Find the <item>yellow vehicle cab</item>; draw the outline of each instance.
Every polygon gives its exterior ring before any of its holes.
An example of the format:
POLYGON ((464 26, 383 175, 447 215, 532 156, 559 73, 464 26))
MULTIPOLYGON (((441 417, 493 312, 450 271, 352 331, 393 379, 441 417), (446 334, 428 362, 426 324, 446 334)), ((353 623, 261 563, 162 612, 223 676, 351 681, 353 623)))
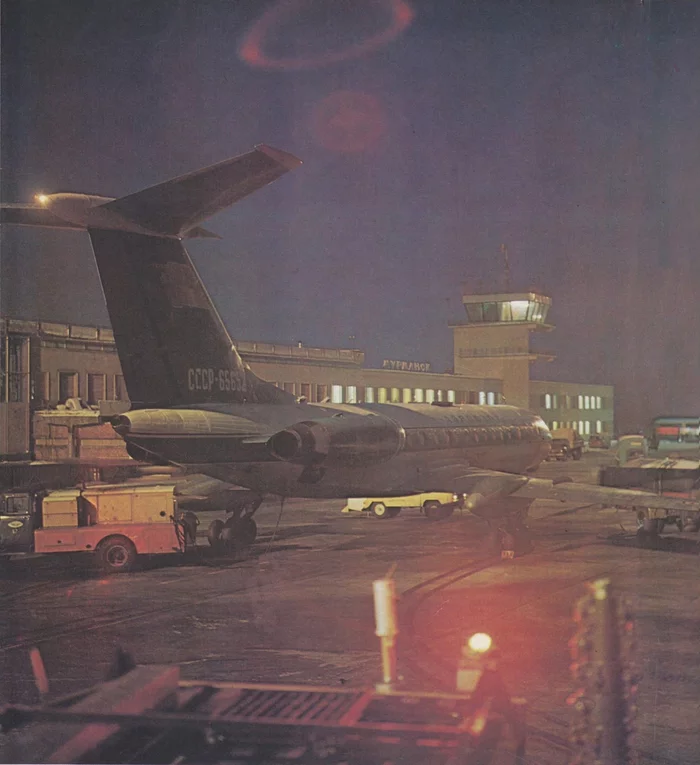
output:
POLYGON ((463 507, 465 496, 442 492, 430 492, 396 497, 348 498, 347 503, 342 512, 346 513, 355 512, 369 512, 375 517, 380 519, 397 517, 402 508, 418 508, 429 520, 440 520, 451 516, 454 511, 455 507, 463 507))

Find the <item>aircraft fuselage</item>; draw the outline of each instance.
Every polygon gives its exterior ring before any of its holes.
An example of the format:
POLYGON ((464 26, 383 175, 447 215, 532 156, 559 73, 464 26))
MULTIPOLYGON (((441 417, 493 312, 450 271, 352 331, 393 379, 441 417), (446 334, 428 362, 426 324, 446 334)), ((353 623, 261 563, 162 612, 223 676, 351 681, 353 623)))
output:
POLYGON ((440 466, 457 463, 472 467, 520 474, 534 470, 547 455, 551 437, 542 419, 530 412, 510 406, 365 404, 359 405, 331 405, 302 403, 293 405, 227 404, 183 408, 135 410, 119 417, 114 426, 127 443, 131 456, 153 462, 168 462, 255 490, 288 496, 331 497, 351 496, 359 491, 381 495, 401 495, 411 491, 444 490, 440 482, 440 466))

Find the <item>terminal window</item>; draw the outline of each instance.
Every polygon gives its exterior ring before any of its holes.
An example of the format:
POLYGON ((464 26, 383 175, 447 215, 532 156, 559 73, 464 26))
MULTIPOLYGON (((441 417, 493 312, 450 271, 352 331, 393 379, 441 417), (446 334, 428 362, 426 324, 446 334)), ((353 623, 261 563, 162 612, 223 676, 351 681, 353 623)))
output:
POLYGON ((78 376, 76 372, 58 372, 59 384, 59 400, 62 404, 69 398, 79 397, 78 382, 78 376))

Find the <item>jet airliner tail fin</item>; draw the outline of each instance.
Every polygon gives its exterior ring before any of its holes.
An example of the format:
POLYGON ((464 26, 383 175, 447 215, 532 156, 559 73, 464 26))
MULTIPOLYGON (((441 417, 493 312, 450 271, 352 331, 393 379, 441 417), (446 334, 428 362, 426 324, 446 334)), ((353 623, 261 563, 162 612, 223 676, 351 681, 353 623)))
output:
POLYGON ((295 397, 256 377, 240 358, 180 239, 217 236, 198 224, 302 163, 290 154, 261 145, 250 152, 115 200, 90 195, 58 194, 46 197, 50 209, 33 205, 1 205, 1 223, 87 230, 92 244, 130 400, 135 408, 213 403, 261 402, 269 403, 293 401, 295 397))
POLYGON ((114 334, 127 390, 133 408, 158 407, 203 403, 288 402, 294 398, 272 385, 258 379, 242 361, 181 242, 177 239, 110 230, 89 229, 90 236, 114 334))

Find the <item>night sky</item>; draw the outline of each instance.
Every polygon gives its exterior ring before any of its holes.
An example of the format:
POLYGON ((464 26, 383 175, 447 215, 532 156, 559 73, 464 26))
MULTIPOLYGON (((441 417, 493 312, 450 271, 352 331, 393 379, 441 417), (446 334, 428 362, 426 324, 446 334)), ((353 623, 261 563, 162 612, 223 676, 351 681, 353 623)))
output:
MULTIPOLYGON (((188 248, 234 339, 362 348, 374 367, 385 358, 430 361, 439 372, 451 366, 452 334, 446 324, 464 319, 461 291, 499 291, 507 286, 501 245, 508 247, 512 290, 539 289, 552 296, 555 332, 535 337, 536 347, 557 353, 557 361, 532 367, 535 378, 615 384, 618 427, 628 432, 660 413, 700 413, 700 257, 700 3, 695 0, 351 0, 203 0, 2 0, 2 201, 29 201, 37 192, 84 191, 118 197, 267 143, 301 157, 302 167, 204 224, 224 239, 189 242, 188 248)), ((8 229, 2 233, 2 315, 101 325, 109 323, 86 234, 8 229)))

